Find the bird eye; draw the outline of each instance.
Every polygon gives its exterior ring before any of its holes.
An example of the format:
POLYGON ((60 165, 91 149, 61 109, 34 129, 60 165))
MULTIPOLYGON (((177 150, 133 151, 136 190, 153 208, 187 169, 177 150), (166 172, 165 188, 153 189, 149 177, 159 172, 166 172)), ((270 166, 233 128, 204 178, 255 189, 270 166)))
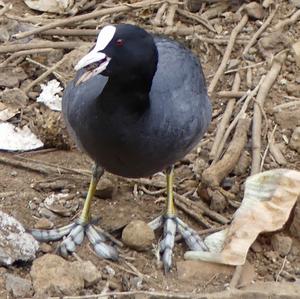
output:
POLYGON ((117 39, 116 41, 116 45, 119 47, 123 46, 124 44, 124 40, 122 39, 117 39))

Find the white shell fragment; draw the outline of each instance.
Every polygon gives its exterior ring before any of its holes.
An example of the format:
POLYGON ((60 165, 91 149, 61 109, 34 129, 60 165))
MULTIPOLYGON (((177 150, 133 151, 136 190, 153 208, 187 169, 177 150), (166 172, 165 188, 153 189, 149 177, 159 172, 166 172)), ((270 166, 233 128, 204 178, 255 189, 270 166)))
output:
POLYGON ((37 99, 37 103, 38 102, 44 103, 47 106, 52 110, 57 111, 61 111, 62 103, 62 98, 57 94, 63 90, 64 89, 60 86, 60 82, 54 79, 45 84, 41 84, 41 87, 42 91, 37 99))
POLYGON ((37 149, 43 147, 43 142, 37 138, 37 136, 32 133, 30 129, 26 126, 22 128, 18 128, 11 124, 6 122, 0 123, 0 150, 15 151, 27 151, 37 149))
POLYGON ((30 234, 26 233, 24 227, 14 218, 0 211, 0 265, 10 265, 16 261, 20 260, 25 261, 32 260, 35 258, 35 254, 38 249, 38 243, 30 234))
POLYGON ((284 169, 275 169, 269 171, 263 172, 250 177, 246 181, 244 198, 240 207, 234 215, 234 218, 230 226, 225 230, 212 234, 205 239, 205 243, 209 249, 209 252, 191 251, 186 252, 185 258, 219 263, 231 265, 241 265, 245 263, 248 250, 260 233, 275 231, 281 229, 288 219, 300 193, 300 171, 284 169))
POLYGON ((27 6, 31 8, 32 9, 45 12, 58 13, 63 13, 68 11, 74 4, 74 0, 24 0, 27 6))

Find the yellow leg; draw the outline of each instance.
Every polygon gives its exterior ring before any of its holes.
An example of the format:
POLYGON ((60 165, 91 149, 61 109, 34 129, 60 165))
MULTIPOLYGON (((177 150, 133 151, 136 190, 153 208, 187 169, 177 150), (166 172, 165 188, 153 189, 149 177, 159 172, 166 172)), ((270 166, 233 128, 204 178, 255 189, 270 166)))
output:
POLYGON ((89 187, 87 195, 82 212, 79 218, 81 224, 87 224, 90 220, 90 208, 96 189, 98 183, 100 179, 104 172, 102 168, 96 165, 93 168, 92 172, 92 176, 89 187))
POLYGON ((167 213, 166 211, 167 216, 174 216, 175 214, 175 210, 173 194, 173 166, 172 166, 168 168, 166 172, 167 186, 167 213))

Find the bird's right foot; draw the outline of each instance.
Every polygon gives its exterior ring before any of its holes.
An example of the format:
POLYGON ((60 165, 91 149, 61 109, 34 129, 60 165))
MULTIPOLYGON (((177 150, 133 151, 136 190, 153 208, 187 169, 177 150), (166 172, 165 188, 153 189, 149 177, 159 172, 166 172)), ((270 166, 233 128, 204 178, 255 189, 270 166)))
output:
POLYGON ((94 225, 88 222, 83 222, 80 218, 76 221, 66 226, 56 229, 46 230, 34 229, 30 230, 30 232, 36 240, 43 242, 56 241, 64 238, 58 248, 60 255, 66 256, 72 253, 76 250, 76 246, 80 245, 83 242, 85 234, 86 234, 94 249, 97 255, 105 259, 118 260, 118 253, 115 247, 110 245, 106 244, 106 237, 102 233, 98 232, 94 225))

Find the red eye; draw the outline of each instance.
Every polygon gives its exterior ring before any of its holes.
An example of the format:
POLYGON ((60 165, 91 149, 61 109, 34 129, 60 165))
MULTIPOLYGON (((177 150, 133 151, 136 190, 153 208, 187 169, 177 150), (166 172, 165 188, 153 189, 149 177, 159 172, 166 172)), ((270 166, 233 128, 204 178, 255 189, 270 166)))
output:
POLYGON ((116 41, 116 45, 119 47, 123 46, 124 44, 124 40, 122 39, 117 39, 116 41))

